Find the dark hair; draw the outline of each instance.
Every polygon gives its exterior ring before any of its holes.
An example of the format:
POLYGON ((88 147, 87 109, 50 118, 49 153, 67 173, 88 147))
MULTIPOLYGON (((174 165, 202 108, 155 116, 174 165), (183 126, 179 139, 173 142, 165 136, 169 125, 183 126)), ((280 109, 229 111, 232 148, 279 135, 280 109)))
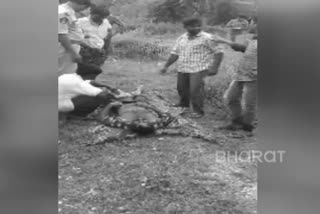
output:
POLYGON ((70 1, 78 4, 81 5, 90 7, 92 4, 90 0, 68 0, 70 1))
POLYGON ((202 19, 197 17, 189 17, 191 18, 187 18, 183 20, 183 24, 185 28, 187 26, 191 26, 200 25, 201 27, 202 23, 202 19))
POLYGON ((88 76, 90 80, 91 78, 95 79, 95 77, 102 73, 102 69, 99 67, 91 64, 83 63, 78 63, 78 67, 76 73, 82 77, 82 78, 87 79, 88 76))
POLYGON ((90 9, 90 13, 93 14, 100 15, 98 16, 106 17, 110 15, 110 10, 109 12, 108 8, 95 5, 92 5, 90 9))

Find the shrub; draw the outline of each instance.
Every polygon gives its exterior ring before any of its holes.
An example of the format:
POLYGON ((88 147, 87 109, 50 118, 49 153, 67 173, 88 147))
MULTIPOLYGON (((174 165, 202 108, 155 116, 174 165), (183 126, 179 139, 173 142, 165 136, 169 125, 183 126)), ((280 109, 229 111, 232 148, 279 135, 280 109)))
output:
POLYGON ((147 23, 142 26, 143 30, 143 33, 146 35, 158 35, 171 34, 175 34, 183 32, 183 29, 181 25, 179 25, 171 23, 166 23, 160 22, 162 23, 147 23))
POLYGON ((149 12, 147 16, 154 22, 170 22, 175 23, 181 21, 186 15, 186 11, 184 7, 180 4, 180 0, 167 0, 164 2, 157 2, 149 6, 149 12))
POLYGON ((171 47, 162 45, 161 46, 160 41, 145 41, 147 40, 142 38, 128 37, 124 37, 113 41, 112 47, 114 55, 119 57, 122 58, 127 58, 143 60, 164 60, 168 57, 171 47))
POLYGON ((215 14, 214 21, 212 21, 216 24, 219 24, 228 22, 228 21, 236 16, 236 12, 234 7, 233 6, 231 1, 229 0, 225 1, 220 1, 217 5, 215 12, 216 16, 215 14))

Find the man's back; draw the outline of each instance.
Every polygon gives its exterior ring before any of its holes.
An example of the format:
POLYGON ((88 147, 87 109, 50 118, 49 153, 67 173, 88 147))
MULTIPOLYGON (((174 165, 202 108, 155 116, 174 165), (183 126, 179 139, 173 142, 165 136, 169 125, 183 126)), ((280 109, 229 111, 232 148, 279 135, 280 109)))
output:
POLYGON ((82 77, 75 73, 71 74, 64 74, 58 77, 58 95, 59 107, 59 111, 66 111, 73 110, 73 104, 71 100, 71 99, 76 97, 80 95, 95 96, 102 92, 102 89, 92 86, 89 81, 83 80, 82 77))

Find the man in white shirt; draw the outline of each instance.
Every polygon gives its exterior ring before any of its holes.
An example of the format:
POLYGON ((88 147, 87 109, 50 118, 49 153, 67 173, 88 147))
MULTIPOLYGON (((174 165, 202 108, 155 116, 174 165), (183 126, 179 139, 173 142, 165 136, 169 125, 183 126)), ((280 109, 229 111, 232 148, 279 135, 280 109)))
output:
POLYGON ((102 72, 101 69, 95 66, 83 64, 80 63, 78 66, 77 73, 68 74, 64 74, 58 77, 58 107, 59 113, 70 113, 82 107, 82 106, 86 106, 86 110, 88 110, 88 105, 91 107, 89 111, 83 114, 88 114, 101 104, 107 104, 110 100, 114 98, 112 92, 108 89, 104 89, 100 88, 98 84, 93 81, 96 77, 96 76, 102 72), (80 96, 84 96, 86 98, 81 100, 81 102, 76 99, 80 96))
POLYGON ((101 66, 104 62, 106 58, 105 56, 105 52, 103 48, 106 40, 111 36, 112 32, 112 27, 109 22, 107 18, 110 13, 108 9, 104 7, 91 6, 90 11, 90 15, 79 19, 79 25, 84 35, 86 45, 81 47, 80 54, 83 58, 83 61, 86 63, 95 64, 93 65, 101 66))
POLYGON ((81 57, 79 54, 80 49, 80 45, 84 37, 82 32, 78 24, 76 16, 76 12, 81 11, 86 9, 91 6, 90 0, 70 0, 65 3, 58 6, 58 39, 59 43, 58 60, 58 69, 59 75, 68 73, 72 73, 76 72, 77 67, 76 63, 81 61, 81 57))
POLYGON ((79 24, 84 34, 85 40, 89 47, 98 49, 102 49, 104 45, 104 40, 106 37, 111 35, 112 31, 112 27, 107 18, 108 17, 110 13, 109 12, 106 8, 101 8, 94 6, 93 5, 90 9, 90 15, 86 17, 79 18, 79 24))

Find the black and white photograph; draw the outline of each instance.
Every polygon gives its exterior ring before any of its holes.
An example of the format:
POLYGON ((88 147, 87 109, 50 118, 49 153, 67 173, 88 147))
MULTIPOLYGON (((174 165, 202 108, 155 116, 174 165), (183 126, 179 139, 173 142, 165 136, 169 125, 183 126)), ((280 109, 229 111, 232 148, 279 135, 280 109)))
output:
POLYGON ((58 157, 58 211, 62 214, 250 214, 257 213, 257 164, 263 162, 273 163, 282 161, 281 151, 269 151, 265 153, 258 151, 257 140, 258 121, 257 114, 258 67, 257 63, 258 35, 258 13, 257 0, 60 0, 58 7, 58 105, 59 118, 58 157))

